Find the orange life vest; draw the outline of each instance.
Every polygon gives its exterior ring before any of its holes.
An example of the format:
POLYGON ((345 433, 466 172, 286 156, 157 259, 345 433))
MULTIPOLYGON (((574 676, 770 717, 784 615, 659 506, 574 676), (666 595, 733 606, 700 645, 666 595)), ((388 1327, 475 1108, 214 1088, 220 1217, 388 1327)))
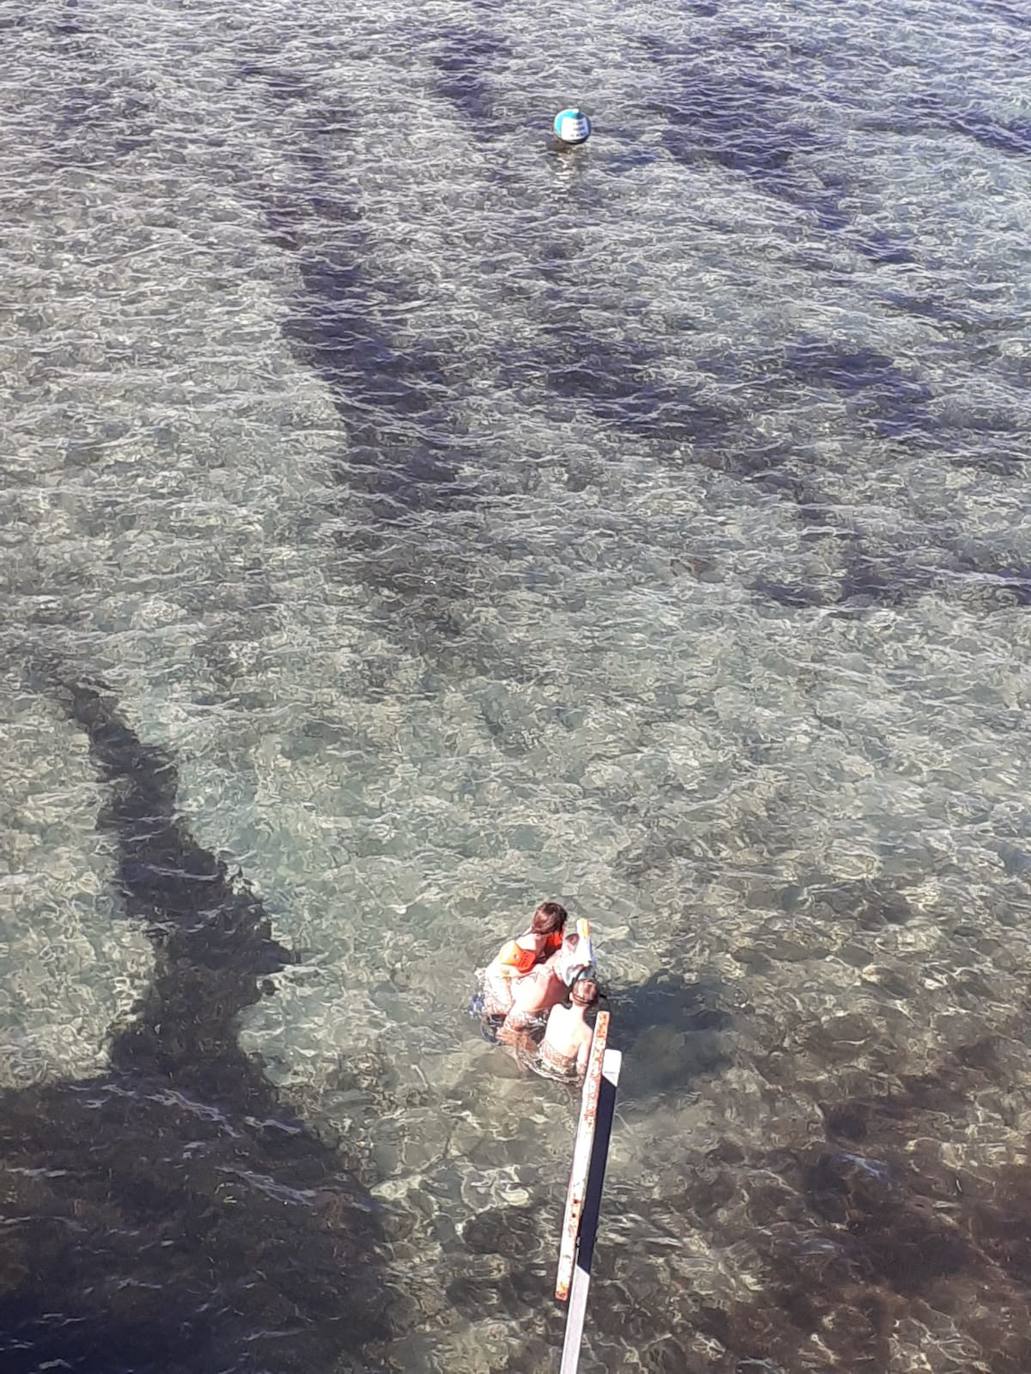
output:
POLYGON ((508 941, 499 952, 496 962, 502 975, 509 978, 524 976, 561 947, 563 939, 562 931, 555 931, 545 936, 540 950, 526 949, 518 943, 518 938, 508 941))

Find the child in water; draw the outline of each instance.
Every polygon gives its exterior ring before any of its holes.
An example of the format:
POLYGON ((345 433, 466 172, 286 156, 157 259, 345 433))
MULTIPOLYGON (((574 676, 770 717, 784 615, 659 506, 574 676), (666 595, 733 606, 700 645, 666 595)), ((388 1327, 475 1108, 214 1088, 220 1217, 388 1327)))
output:
POLYGON ((587 1013, 597 1006, 599 994, 596 982, 589 976, 577 978, 570 991, 570 1006, 556 1005, 551 1009, 536 1063, 531 1065, 536 1071, 560 1078, 581 1080, 585 1077, 593 1036, 593 1029, 586 1021, 587 1013))

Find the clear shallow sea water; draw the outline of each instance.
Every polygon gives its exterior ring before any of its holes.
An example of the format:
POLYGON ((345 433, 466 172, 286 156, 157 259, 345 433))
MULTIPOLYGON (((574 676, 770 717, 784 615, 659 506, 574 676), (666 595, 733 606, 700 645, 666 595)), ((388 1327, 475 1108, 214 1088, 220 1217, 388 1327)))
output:
POLYGON ((555 1367, 559 1321, 548 1294, 576 1102, 558 1086, 521 1078, 464 1014, 475 969, 545 895, 592 919, 625 1066, 584 1370, 1016 1374, 1031 1366, 1031 1084, 1027 1039, 1031 898, 1028 437, 1031 114, 1024 63, 1031 18, 1020 4, 591 5, 578 22, 534 3, 400 6, 34 4, 2 4, 0 375, 4 378, 0 1006, 0 1144, 8 1238, 0 1252, 0 1333, 16 1374, 60 1360, 75 1370, 543 1371, 555 1367), (233 985, 233 940, 209 983, 190 981, 194 946, 157 939, 162 885, 126 861, 124 812, 140 790, 174 804, 181 842, 240 867, 294 963, 233 985), (67 696, 72 682, 97 688, 138 743, 136 783, 91 743, 67 696), (576 99, 596 117, 591 144, 562 156, 544 138, 553 111, 576 99), (152 1063, 126 1030, 135 1015, 180 1047, 152 1063))

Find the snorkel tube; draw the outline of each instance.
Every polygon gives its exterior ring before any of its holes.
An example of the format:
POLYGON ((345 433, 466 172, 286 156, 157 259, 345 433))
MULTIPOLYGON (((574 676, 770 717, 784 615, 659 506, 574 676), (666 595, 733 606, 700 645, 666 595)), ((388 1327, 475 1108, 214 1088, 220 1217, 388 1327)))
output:
POLYGON ((556 971, 568 989, 577 979, 593 968, 594 960, 589 921, 581 917, 577 922, 577 931, 566 936, 556 962, 556 971))

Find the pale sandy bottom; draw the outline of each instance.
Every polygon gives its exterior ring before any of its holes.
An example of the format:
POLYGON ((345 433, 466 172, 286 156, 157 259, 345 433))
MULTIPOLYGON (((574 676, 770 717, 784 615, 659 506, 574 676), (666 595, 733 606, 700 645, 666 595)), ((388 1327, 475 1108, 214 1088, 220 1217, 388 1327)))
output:
POLYGON ((1029 109, 1012 58, 1029 33, 1016 6, 904 5, 889 19, 862 6, 703 5, 674 12, 594 1, 581 26, 532 3, 351 8, 103 3, 87 12, 9 2, 0 153, 6 197, 0 360, 6 395, 2 512, 3 818, 0 824, 0 1080, 13 1088, 100 1072, 108 1034, 147 984, 152 951, 118 908, 111 841, 96 825, 107 795, 83 739, 45 690, 48 671, 107 683, 139 737, 176 757, 181 812, 199 843, 241 865, 301 961, 241 1020, 241 1043, 309 1124, 355 1153, 383 1212, 392 1337, 368 1349, 368 1368, 469 1374, 550 1369, 557 1326, 548 1293, 576 1104, 568 1090, 519 1074, 465 1014, 474 971, 547 895, 592 918, 625 1068, 584 1370, 1013 1374, 1028 1367, 1031 1081, 1027 1059, 1031 543, 1026 495, 1029 109), (576 98, 596 115, 592 144, 563 157, 542 138, 554 110, 576 98))

